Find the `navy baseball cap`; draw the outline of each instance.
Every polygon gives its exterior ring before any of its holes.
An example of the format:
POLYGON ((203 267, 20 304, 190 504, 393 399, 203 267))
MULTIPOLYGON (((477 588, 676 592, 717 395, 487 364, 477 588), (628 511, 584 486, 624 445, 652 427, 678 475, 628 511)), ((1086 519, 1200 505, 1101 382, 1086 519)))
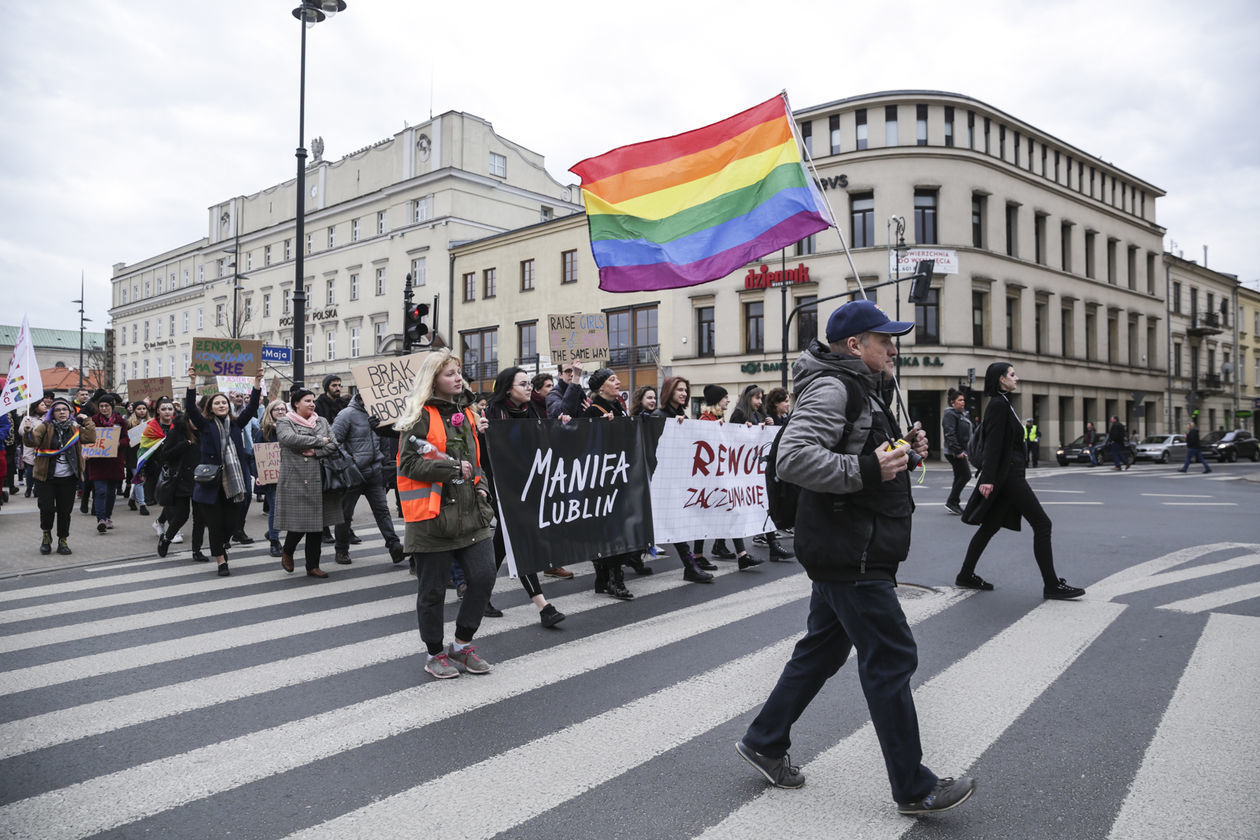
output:
POLYGON ((875 332, 896 335, 904 335, 914 328, 914 322, 892 321, 876 303, 863 299, 851 301, 834 310, 827 322, 826 335, 827 341, 833 343, 867 332, 875 332))

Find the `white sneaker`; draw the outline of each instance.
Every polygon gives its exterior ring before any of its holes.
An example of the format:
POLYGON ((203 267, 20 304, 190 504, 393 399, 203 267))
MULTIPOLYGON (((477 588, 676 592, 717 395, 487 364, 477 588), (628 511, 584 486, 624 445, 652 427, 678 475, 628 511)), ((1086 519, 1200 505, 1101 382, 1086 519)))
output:
POLYGON ((183 534, 177 533, 172 540, 172 543, 176 543, 176 544, 184 542, 182 535, 183 534))
POLYGON ((152 527, 156 534, 160 537, 164 534, 164 528, 162 524, 155 520, 151 524, 152 527))

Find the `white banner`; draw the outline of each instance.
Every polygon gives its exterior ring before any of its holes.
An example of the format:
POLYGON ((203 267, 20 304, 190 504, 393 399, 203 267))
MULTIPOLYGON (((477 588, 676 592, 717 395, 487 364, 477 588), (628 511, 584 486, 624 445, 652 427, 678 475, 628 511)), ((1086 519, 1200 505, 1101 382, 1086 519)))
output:
POLYGON ((0 413, 4 413, 27 406, 41 399, 43 394, 43 384, 41 374, 35 354, 27 316, 24 316, 12 357, 10 361, 4 385, 0 393, 0 413))
POLYGON ((935 260, 933 275, 958 274, 959 270, 957 254, 956 250, 931 248, 912 248, 902 254, 899 263, 890 258, 889 263, 889 269, 890 275, 897 273, 904 279, 913 275, 918 262, 922 260, 935 260))
POLYGON ((768 453, 778 428, 759 426, 750 427, 709 421, 687 420, 681 423, 668 421, 656 450, 657 466, 651 481, 652 512, 655 542, 663 544, 700 539, 747 537, 774 529, 768 517, 763 459, 768 453))

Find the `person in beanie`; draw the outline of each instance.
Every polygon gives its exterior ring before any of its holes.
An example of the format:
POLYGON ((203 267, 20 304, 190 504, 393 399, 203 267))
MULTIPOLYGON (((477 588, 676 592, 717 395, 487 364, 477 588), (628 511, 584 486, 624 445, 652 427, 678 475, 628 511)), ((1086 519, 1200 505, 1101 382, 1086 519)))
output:
POLYGON ((341 393, 342 386, 340 377, 330 373, 322 379, 322 393, 315 401, 315 413, 325 419, 331 425, 336 417, 348 404, 348 400, 342 398, 341 393))
POLYGON ((109 395, 103 395, 96 401, 97 412, 92 421, 97 429, 115 428, 119 439, 117 453, 111 457, 100 457, 87 459, 87 478, 92 483, 97 532, 103 534, 113 528, 112 515, 118 491, 126 475, 126 452, 130 447, 126 419, 114 410, 116 401, 109 395))
POLYGON ((85 413, 74 415, 72 404, 63 398, 54 398, 43 420, 27 432, 24 443, 33 448, 36 458, 32 473, 36 479, 42 537, 40 554, 51 554, 52 530, 55 517, 58 540, 57 554, 65 555, 73 553, 68 545, 69 528, 77 487, 84 473, 81 444, 96 442, 95 426, 85 413))
POLYGON ((806 631, 760 712, 736 746, 737 752, 777 788, 800 788, 805 778, 788 756, 791 726, 854 650, 861 684, 883 756, 893 798, 901 814, 912 815, 947 810, 969 799, 975 788, 974 778, 939 778, 923 764, 918 720, 910 685, 917 663, 916 643, 896 594, 896 574, 909 551, 913 503, 908 470, 911 447, 921 458, 928 454, 927 436, 918 428, 902 432, 890 408, 897 351, 893 336, 910 332, 914 322, 893 322, 870 300, 857 300, 837 308, 828 319, 825 345, 815 339, 792 366, 797 388, 793 418, 780 437, 776 466, 779 477, 801 487, 796 519, 796 554, 813 584, 806 631))
MULTIPOLYGON (((703 402, 698 420, 726 422, 726 409, 729 403, 729 392, 721 386, 710 384, 703 389, 703 402)), ((713 540, 712 553, 715 558, 726 560, 737 559, 741 571, 761 564, 761 560, 756 560, 748 555, 742 538, 734 538, 732 541, 736 549, 733 553, 727 546, 724 538, 713 540)), ((694 540, 693 551, 694 563, 702 572, 710 572, 718 568, 704 556, 704 539, 694 540)))

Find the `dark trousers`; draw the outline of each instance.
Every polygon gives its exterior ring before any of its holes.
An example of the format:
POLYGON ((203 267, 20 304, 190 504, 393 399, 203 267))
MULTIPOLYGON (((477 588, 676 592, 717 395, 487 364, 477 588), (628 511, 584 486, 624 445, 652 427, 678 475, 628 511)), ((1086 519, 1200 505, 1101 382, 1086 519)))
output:
POLYGON ((851 650, 856 650, 858 674, 884 758, 894 801, 910 802, 930 793, 938 778, 923 765, 917 715, 909 683, 917 665, 917 646, 890 581, 814 582, 813 586, 806 635, 799 641, 767 701, 744 735, 744 743, 761 754, 776 758, 784 756, 790 747, 790 729, 831 676, 845 663, 851 650))
POLYGON ((349 537, 351 530, 353 513, 361 496, 366 497, 377 527, 384 538, 388 549, 400 543, 391 518, 385 489, 378 476, 374 475, 367 478, 362 486, 346 491, 342 497, 343 521, 335 526, 335 551, 347 551, 349 547, 349 537))
POLYGON ((979 559, 991 538, 996 534, 1012 509, 1028 522, 1034 533, 1034 556, 1046 586, 1053 586, 1058 580, 1054 567, 1052 544, 1052 523, 1021 471, 992 492, 1000 495, 988 512, 969 544, 960 577, 974 574, 979 559))
POLYGON ((202 548, 206 525, 201 508, 194 506, 189 496, 176 496, 170 506, 164 507, 158 521, 165 524, 165 534, 168 539, 173 539, 188 521, 191 513, 192 520, 191 545, 192 550, 198 551, 202 548))
POLYGON ((68 538, 70 525, 79 480, 73 475, 60 478, 52 477, 36 483, 36 490, 40 515, 40 527, 42 531, 49 531, 53 529, 55 519, 58 538, 68 538))
POLYGON ((243 532, 254 493, 253 476, 247 471, 244 476, 246 491, 245 497, 242 502, 234 503, 235 513, 235 521, 231 534, 243 532))
MULTIPOLYGON (((209 532, 210 552, 214 558, 223 556, 231 536, 236 529, 237 517, 237 504, 229 500, 220 486, 215 503, 210 504, 193 502, 194 509, 199 513, 209 532)), ((194 523, 194 532, 197 524, 194 523)))
MULTIPOLYGON (((496 574, 501 567, 506 555, 506 546, 504 540, 502 525, 500 524, 495 530, 493 541, 496 574)), ((531 599, 536 596, 543 594, 537 573, 527 573, 517 576, 523 589, 531 599)), ((454 567, 458 569, 458 564, 454 567)))
POLYGON ((1124 444, 1112 441, 1110 445, 1114 466, 1118 468, 1127 465, 1127 455, 1124 444))
POLYGON ((1210 468, 1203 457, 1201 448, 1193 448, 1187 447, 1185 462, 1180 470, 1182 472, 1186 472, 1193 461, 1196 461, 1204 467, 1204 473, 1211 472, 1210 468))
POLYGON ((299 542, 305 537, 305 567, 308 571, 319 568, 320 555, 322 548, 322 531, 306 532, 300 532, 288 531, 282 549, 284 554, 291 557, 295 551, 299 542))
POLYGON ((107 519, 111 519, 120 482, 116 480, 98 480, 92 481, 94 492, 94 512, 98 521, 103 521, 107 519))
POLYGON ((464 642, 470 642, 479 628, 485 608, 491 597, 495 580, 494 555, 491 540, 482 540, 467 547, 450 551, 415 553, 418 580, 417 617, 420 636, 430 655, 435 655, 444 649, 443 627, 446 578, 453 561, 458 560, 462 567, 467 588, 456 618, 455 637, 464 642))
POLYGON ((952 486, 945 505, 961 505, 961 493, 971 477, 970 461, 966 458, 947 454, 946 457, 952 468, 954 474, 952 486))

